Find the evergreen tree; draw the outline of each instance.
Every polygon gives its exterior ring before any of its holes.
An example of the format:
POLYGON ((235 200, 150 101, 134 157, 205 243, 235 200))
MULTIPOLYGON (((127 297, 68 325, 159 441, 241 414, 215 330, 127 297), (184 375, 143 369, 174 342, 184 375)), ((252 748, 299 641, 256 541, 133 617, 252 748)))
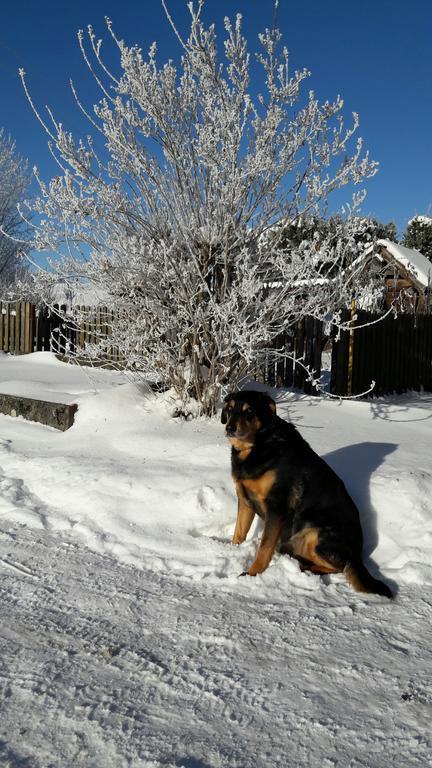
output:
POLYGON ((418 250, 432 262, 432 218, 424 215, 419 215, 414 217, 409 221, 403 237, 403 243, 406 247, 418 250))
POLYGON ((297 248, 304 242, 315 243, 316 252, 319 252, 321 243, 327 240, 340 243, 345 252, 345 257, 338 267, 345 266, 358 256, 370 245, 382 238, 397 243, 397 232, 395 222, 385 224, 372 217, 353 216, 349 219, 349 228, 344 224, 344 219, 339 213, 327 219, 316 215, 302 216, 295 221, 286 225, 281 225, 280 231, 284 234, 279 234, 278 238, 288 250, 297 248))

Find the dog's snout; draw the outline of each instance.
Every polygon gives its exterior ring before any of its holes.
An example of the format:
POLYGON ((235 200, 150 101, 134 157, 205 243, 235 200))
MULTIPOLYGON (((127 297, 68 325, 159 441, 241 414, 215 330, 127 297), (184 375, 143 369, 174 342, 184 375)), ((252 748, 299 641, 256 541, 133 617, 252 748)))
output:
POLYGON ((226 427, 226 434, 230 436, 234 435, 236 431, 236 427, 232 423, 228 423, 226 427))

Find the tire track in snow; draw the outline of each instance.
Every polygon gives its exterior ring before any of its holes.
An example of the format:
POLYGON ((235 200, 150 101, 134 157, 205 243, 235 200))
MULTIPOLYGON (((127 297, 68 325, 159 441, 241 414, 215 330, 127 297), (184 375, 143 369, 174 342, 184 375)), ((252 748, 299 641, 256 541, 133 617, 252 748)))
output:
POLYGON ((66 536, 5 525, 0 531, 0 553, 36 576, 36 580, 19 570, 5 569, 0 588, 2 623, 0 630, 0 737, 17 760, 33 760, 32 767, 93 768, 144 768, 150 761, 171 766, 194 765, 204 768, 251 768, 346 765, 355 753, 359 765, 377 768, 426 764, 432 747, 429 731, 431 698, 424 671, 431 668, 431 602, 411 591, 402 605, 351 597, 347 606, 347 591, 328 590, 325 597, 291 595, 284 606, 274 606, 251 596, 225 593, 203 584, 121 565, 108 556, 92 552, 66 536), (406 638, 412 630, 409 614, 411 605, 422 633, 406 650, 406 638))

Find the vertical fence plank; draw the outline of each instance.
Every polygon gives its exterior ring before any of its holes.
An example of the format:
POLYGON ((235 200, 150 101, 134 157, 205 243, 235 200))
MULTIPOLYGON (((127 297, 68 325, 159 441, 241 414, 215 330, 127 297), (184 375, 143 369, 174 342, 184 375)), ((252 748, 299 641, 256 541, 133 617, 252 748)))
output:
POLYGON ((25 302, 24 305, 25 320, 24 337, 24 354, 29 354, 32 350, 32 315, 31 306, 29 302, 25 302))
MULTIPOLYGON (((370 378, 375 380, 375 387, 372 394, 379 396, 383 394, 383 356, 382 349, 383 333, 379 334, 378 323, 372 322, 370 328, 371 338, 370 336, 372 356, 372 368, 370 368, 370 378)), ((377 318, 373 314, 370 319, 373 321, 377 318)))
POLYGON ((425 318, 425 382, 424 387, 426 391, 432 391, 432 315, 426 315, 425 318))
MULTIPOLYGON (((381 384, 383 392, 384 393, 390 392, 391 388, 390 369, 390 365, 392 342, 393 341, 390 327, 388 322, 390 318, 388 317, 382 321, 383 325, 383 332, 381 335, 381 346, 382 371, 381 384)), ((379 328, 377 323, 376 329, 379 333, 379 328)))
MULTIPOLYGON (((295 359, 297 360, 304 357, 305 329, 304 325, 304 320, 299 320, 296 326, 295 347, 295 359)), ((293 383, 295 388, 301 389, 303 386, 305 378, 304 368, 296 362, 294 366, 293 377, 293 383)), ((303 364, 304 360, 302 360, 303 364)))
MULTIPOLYGON (((304 363, 310 370, 310 372, 314 378, 319 377, 321 372, 322 340, 322 323, 312 317, 306 317, 304 323, 305 332, 304 349, 304 363)), ((308 375, 304 370, 303 375, 303 388, 305 393, 315 395, 318 391, 311 381, 308 381, 308 375)))
MULTIPOLYGON (((362 373, 363 369, 362 362, 364 347, 364 341, 365 335, 361 330, 355 332, 353 348, 353 364, 351 374, 352 390, 353 394, 357 394, 363 390, 362 373)), ((357 310, 357 315, 356 326, 364 323, 364 312, 361 310, 357 310)))
MULTIPOLYGON (((307 317, 303 320, 304 330, 304 358, 303 363, 309 368, 311 368, 313 364, 313 318, 307 317)), ((303 370, 303 391, 307 394, 311 394, 312 389, 312 385, 309 379, 309 374, 303 370)))
MULTIPOLYGON (((348 367, 349 337, 349 331, 342 330, 338 333, 333 330, 331 373, 331 390, 332 394, 343 396, 347 395, 348 367), (335 339, 338 334, 338 340, 335 339)), ((347 322, 350 316, 348 309, 341 312, 341 322, 347 322)))
POLYGON ((402 342, 403 326, 399 323, 395 323, 395 318, 393 318, 393 325, 395 341, 393 351, 394 358, 393 375, 393 384, 395 392, 398 394, 403 390, 400 389, 401 383, 401 352, 402 342))
POLYGON ((49 351, 49 326, 48 309, 45 307, 40 307, 37 312, 36 339, 35 345, 37 351, 49 351))
MULTIPOLYGON (((321 321, 314 318, 313 330, 314 342, 314 346, 312 360, 312 368, 313 368, 315 377, 318 378, 321 376, 323 344, 323 325, 321 321)), ((319 392, 314 386, 311 393, 318 396, 319 392)))
POLYGON ((400 339, 401 345, 400 349, 399 372, 399 393, 405 392, 408 370, 407 360, 409 360, 409 316, 399 316, 399 324, 401 332, 400 339))
POLYGON ((415 380, 416 384, 415 389, 421 389, 421 315, 415 315, 414 331, 415 335, 414 355, 415 361, 415 380))
POLYGON ((406 374, 406 381, 405 390, 412 389, 415 384, 415 358, 414 360, 415 352, 415 327, 413 315, 409 315, 408 332, 409 343, 408 348, 408 362, 406 374))
POLYGON ((389 381, 389 387, 392 392, 396 392, 396 384, 397 376, 396 372, 397 368, 397 352, 398 336, 396 330, 394 326, 394 318, 389 317, 388 322, 389 330, 389 334, 391 338, 391 343, 389 361, 389 369, 388 373, 389 381))
MULTIPOLYGON (((276 387, 280 387, 284 386, 285 374, 285 362, 284 357, 278 357, 276 364, 276 387)), ((286 340, 287 336, 286 332, 281 334, 277 338, 277 348, 282 351, 279 354, 284 355, 286 348, 286 340)))
POLYGON ((20 354, 21 325, 21 302, 16 302, 15 309, 15 318, 14 341, 14 346, 15 354, 20 354))
POLYGON ((291 356, 285 358, 284 375, 284 380, 285 386, 290 387, 293 385, 294 369, 294 364, 293 360, 294 348, 295 341, 294 332, 292 328, 290 328, 286 335, 285 341, 285 345, 286 353, 291 356))
POLYGON ((15 337, 16 315, 16 311, 17 303, 15 302, 10 311, 9 330, 9 350, 11 354, 15 354, 15 337))
POLYGON ((3 302, 0 302, 0 349, 4 351, 4 321, 3 306, 3 302))
POLYGON ((9 308, 9 304, 10 303, 6 302, 2 305, 5 311, 4 318, 4 350, 9 353, 10 347, 10 337, 9 308))

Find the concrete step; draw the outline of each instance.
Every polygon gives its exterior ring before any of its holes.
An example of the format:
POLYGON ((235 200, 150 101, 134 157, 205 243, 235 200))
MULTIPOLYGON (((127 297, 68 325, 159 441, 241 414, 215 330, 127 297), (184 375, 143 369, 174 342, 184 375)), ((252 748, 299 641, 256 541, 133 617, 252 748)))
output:
POLYGON ((75 414, 78 408, 76 404, 68 404, 46 401, 0 393, 0 413, 14 417, 21 416, 26 420, 38 422, 42 424, 50 426, 62 431, 65 431, 73 425, 75 414))

